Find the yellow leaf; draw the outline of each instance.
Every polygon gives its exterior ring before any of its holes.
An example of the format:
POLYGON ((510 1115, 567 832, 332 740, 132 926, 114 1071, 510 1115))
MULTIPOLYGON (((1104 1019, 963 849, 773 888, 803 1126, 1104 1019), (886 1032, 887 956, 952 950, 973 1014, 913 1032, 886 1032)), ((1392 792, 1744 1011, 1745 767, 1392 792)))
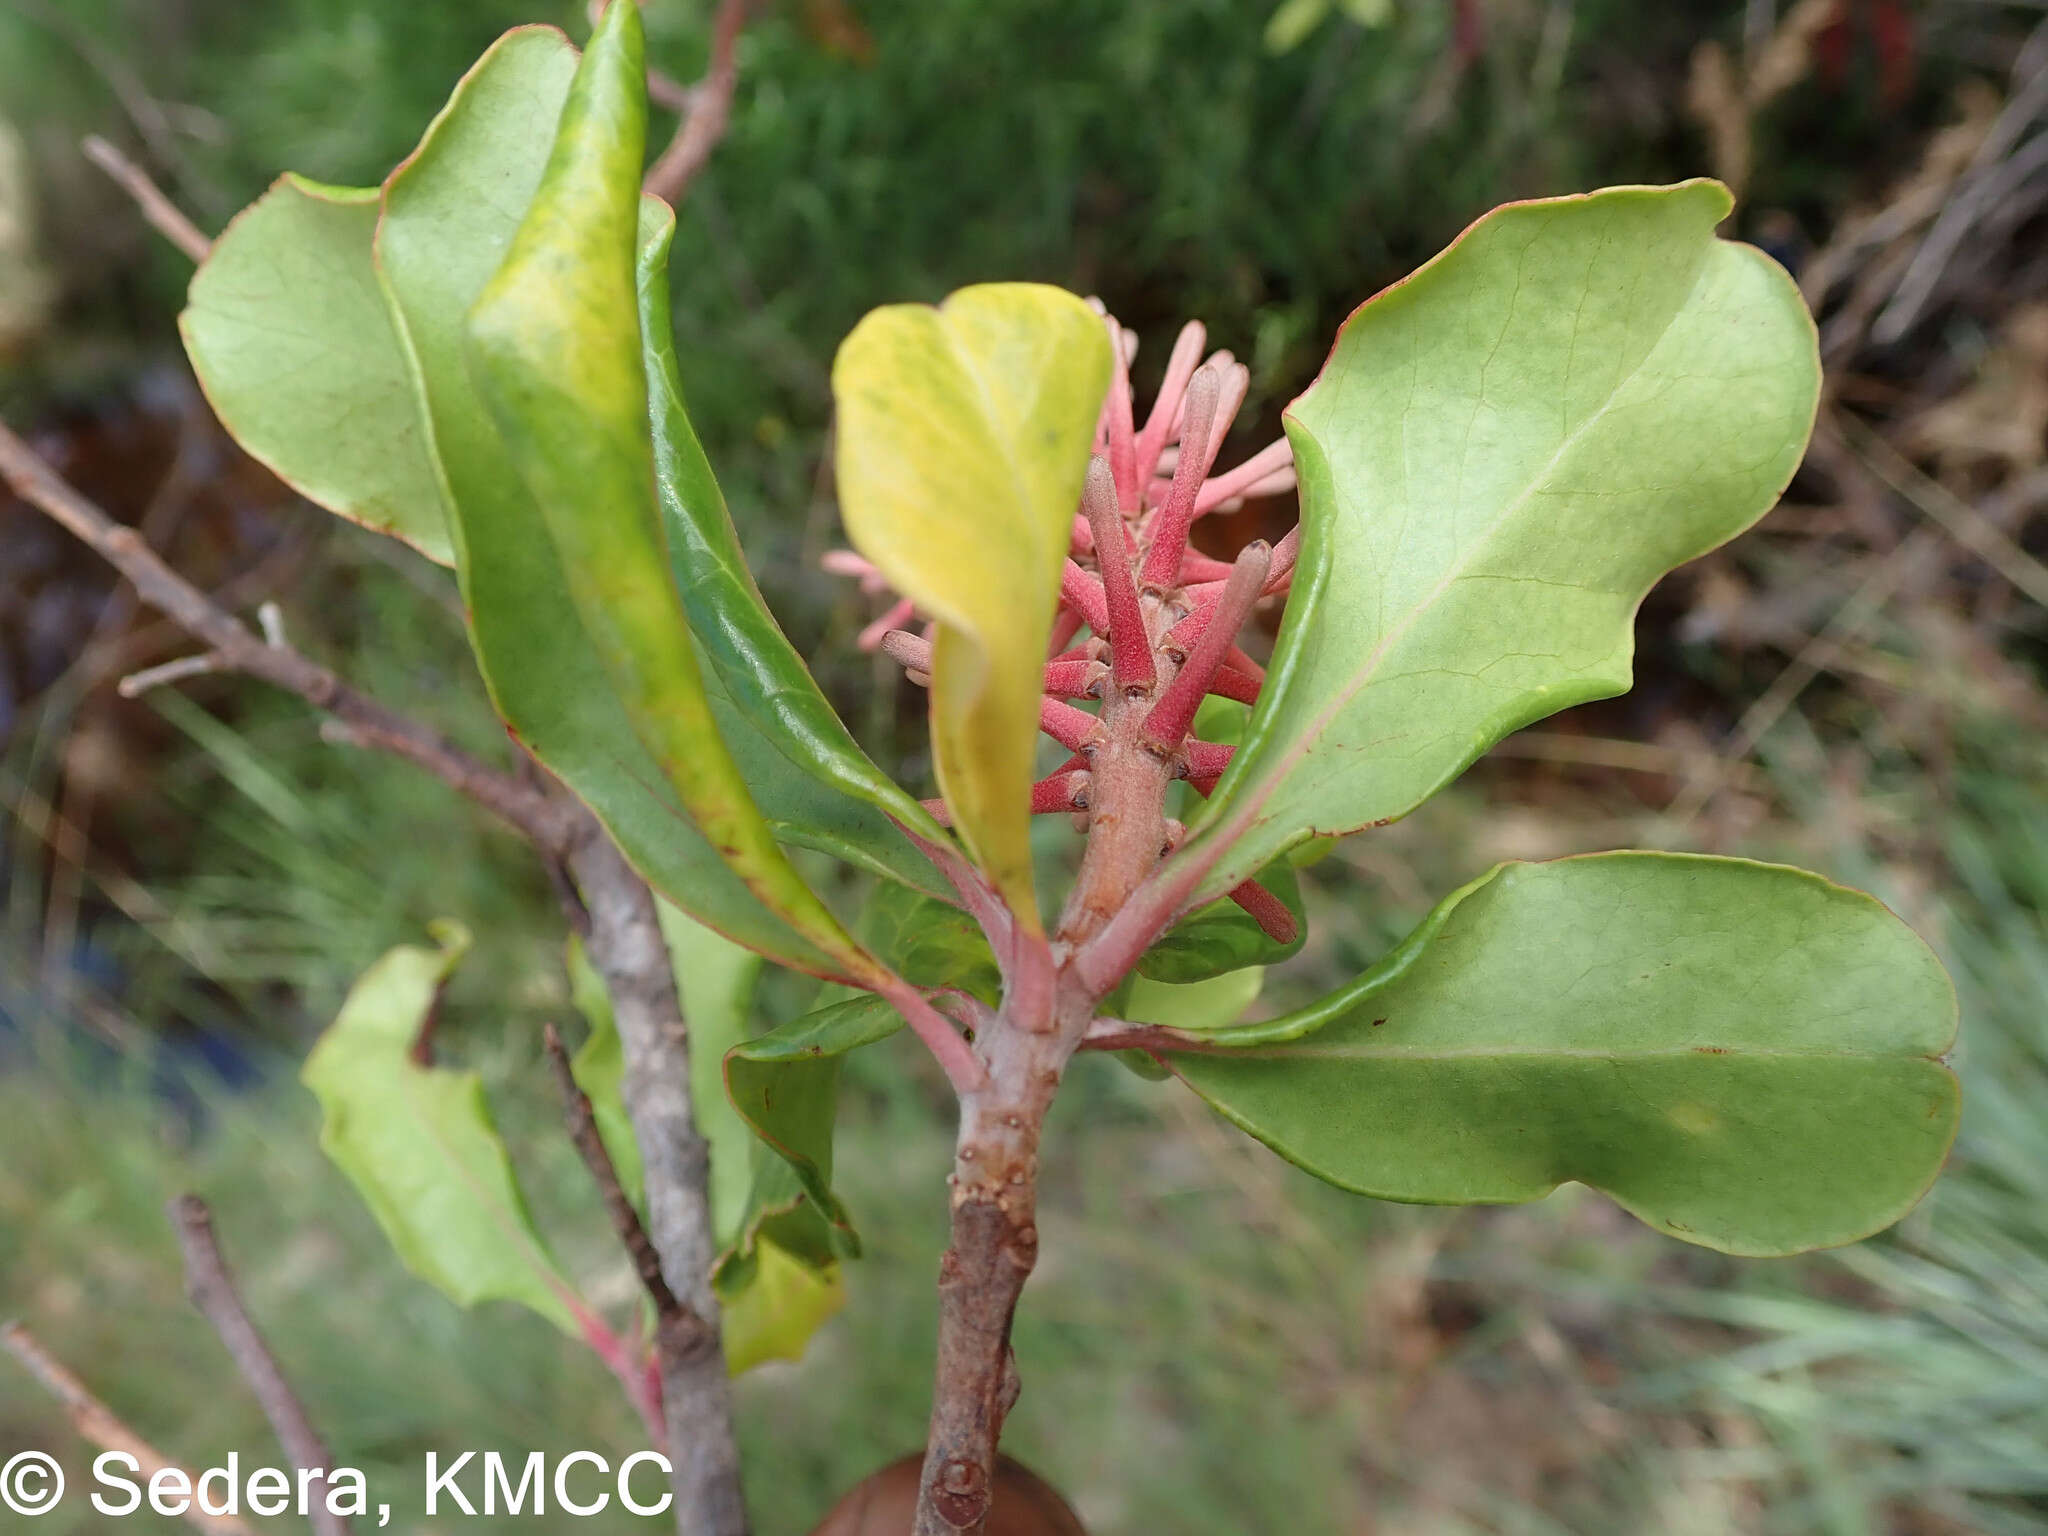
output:
POLYGON ((933 750, 939 784, 964 842, 1027 929, 1039 931, 1029 849, 1029 799, 1044 659, 1064 561, 1098 414, 1109 384, 1110 352, 1103 322, 1080 299, 1055 287, 994 283, 959 290, 941 306, 893 305, 870 313, 841 345, 832 374, 838 413, 837 476, 842 513, 851 541, 896 587, 936 621, 931 701, 933 750))
POLYGON ((846 1295, 837 1264, 814 1269, 778 1246, 763 1239, 756 1248, 756 1269, 749 1285, 723 1305, 723 1338, 729 1375, 737 1376, 768 1360, 800 1360, 812 1335, 843 1307, 846 1295))

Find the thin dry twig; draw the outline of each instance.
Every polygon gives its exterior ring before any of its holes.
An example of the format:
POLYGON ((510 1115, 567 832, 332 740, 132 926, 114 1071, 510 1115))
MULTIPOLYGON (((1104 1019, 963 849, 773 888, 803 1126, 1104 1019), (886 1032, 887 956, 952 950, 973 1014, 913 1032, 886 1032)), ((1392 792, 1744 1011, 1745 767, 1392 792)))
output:
POLYGON ((89 135, 80 143, 84 154, 132 197, 147 222, 196 264, 203 262, 210 252, 212 241, 159 189, 144 170, 109 141, 97 135, 89 135))
POLYGON ((749 0, 722 0, 714 19, 711 53, 704 77, 688 92, 688 102, 670 142, 644 176, 643 191, 677 206, 691 183, 704 168, 727 129, 737 80, 736 44, 748 16, 749 0))
MULTIPOLYGON (((188 1298, 212 1326, 259 1405, 295 1470, 319 1472, 323 1480, 333 1469, 333 1458, 268 1346, 248 1314, 219 1247, 209 1208, 199 1196, 187 1193, 169 1202, 168 1213, 183 1256, 188 1298)), ((330 1510, 324 1498, 311 1501, 307 1516, 317 1536, 351 1536, 349 1519, 330 1510)))
MULTIPOLYGON (((188 1485, 196 1482, 191 1473, 169 1460, 127 1426, 20 1323, 10 1322, 0 1326, 0 1348, 17 1361, 63 1406, 76 1433, 103 1450, 124 1454, 136 1461, 138 1474, 145 1482, 161 1471, 174 1470, 182 1473, 188 1485)), ((251 1527, 236 1516, 209 1514, 192 1501, 183 1515, 189 1524, 211 1536, 256 1536, 251 1527)))
POLYGON ((165 563, 133 529, 119 524, 61 478, 8 428, 0 424, 0 474, 16 494, 66 528, 132 582, 142 600, 209 645, 218 669, 242 672, 294 692, 335 718, 353 744, 375 747, 412 761, 510 824, 543 849, 563 849, 575 838, 580 818, 561 802, 476 760, 437 733, 393 711, 288 646, 271 644, 251 631, 165 563))
MULTIPOLYGON (((659 1257, 623 1187, 601 1135, 590 1100, 575 1080, 569 1056, 553 1022, 544 1027, 544 1046, 563 1101, 565 1124, 573 1143, 598 1188, 612 1225, 655 1309, 658 1321, 664 1323, 689 1310, 679 1302, 661 1272, 659 1257)), ((705 1324, 691 1311, 690 1322, 700 1330, 705 1324)))

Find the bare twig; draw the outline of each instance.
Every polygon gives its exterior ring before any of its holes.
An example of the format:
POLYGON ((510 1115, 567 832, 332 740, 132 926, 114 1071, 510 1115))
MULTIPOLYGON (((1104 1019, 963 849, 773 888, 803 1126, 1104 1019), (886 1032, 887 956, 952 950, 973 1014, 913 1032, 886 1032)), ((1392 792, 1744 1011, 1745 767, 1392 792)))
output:
POLYGON ((246 673, 292 692, 333 716, 353 744, 375 747, 412 761, 513 826, 543 849, 564 849, 577 833, 580 817, 561 802, 485 765, 428 728, 394 712, 288 646, 268 644, 167 565, 132 529, 117 523, 55 473, 13 432, 0 424, 0 475, 24 501, 36 506, 94 550, 132 582, 141 598, 210 646, 220 669, 246 673))
MULTIPOLYGON (((172 1200, 167 1208, 184 1260, 187 1296, 212 1326, 264 1414, 295 1470, 318 1472, 323 1480, 333 1467, 332 1456, 246 1310, 218 1244, 209 1208, 199 1196, 187 1193, 172 1200)), ((317 1536, 351 1536, 348 1518, 330 1511, 323 1497, 312 1501, 306 1514, 317 1536)))
POLYGON ((122 677, 117 684, 117 690, 122 698, 135 698, 156 688, 196 676, 209 675, 232 669, 219 652, 205 652, 177 658, 122 677))
MULTIPOLYGON (((564 1115, 569 1135, 597 1187, 616 1234, 634 1264, 635 1270, 656 1309, 657 1318, 665 1320, 684 1310, 661 1272, 660 1259, 620 1181, 615 1166, 601 1136, 591 1102, 576 1081, 570 1060, 556 1027, 551 1022, 544 1027, 544 1046, 564 1103, 564 1115)), ((692 1316, 695 1327, 703 1328, 703 1320, 692 1316)))
MULTIPOLYGON (((65 1408, 73 1428, 80 1436, 105 1451, 119 1452, 133 1459, 144 1483, 162 1470, 181 1471, 189 1485, 195 1482, 192 1474, 169 1460, 127 1426, 21 1324, 10 1322, 0 1326, 0 1347, 16 1360, 65 1408)), ((191 1525, 211 1536, 254 1536, 252 1528, 236 1516, 208 1514, 194 1501, 188 1505, 184 1517, 191 1525)))
POLYGON ((689 93, 688 102, 670 142, 644 176, 643 191, 678 205, 690 184, 702 170, 728 127, 737 77, 736 43, 747 18, 750 0, 722 0, 714 18, 711 52, 705 75, 689 93))
POLYGON ((653 896, 608 837, 585 838, 570 853, 566 864, 588 916, 587 951, 606 986, 626 1061, 624 1094, 645 1170, 648 1234, 660 1259, 659 1271, 677 1304, 674 1323, 657 1331, 657 1338, 678 1528, 683 1536, 745 1536, 748 1529, 731 1416, 730 1395, 711 1274, 716 1254, 708 1191, 709 1150, 694 1121, 687 1032, 653 896))
POLYGON ((85 155, 132 197, 147 222, 196 264, 204 261, 210 252, 212 242, 155 184, 146 172, 113 144, 97 135, 89 135, 80 144, 85 155))

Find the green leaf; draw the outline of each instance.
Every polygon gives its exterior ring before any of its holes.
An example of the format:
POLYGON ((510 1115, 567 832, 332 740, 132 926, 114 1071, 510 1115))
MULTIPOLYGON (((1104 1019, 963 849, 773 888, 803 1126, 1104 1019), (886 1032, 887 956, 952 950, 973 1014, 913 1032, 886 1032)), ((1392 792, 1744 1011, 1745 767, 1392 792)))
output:
POLYGON ((1277 964, 1298 953, 1306 939, 1307 924, 1295 869, 1290 859, 1280 858, 1258 873, 1259 882, 1280 899, 1295 919, 1295 937, 1284 944, 1268 936, 1251 916, 1225 896, 1191 912, 1150 947, 1139 960, 1138 974, 1162 983, 1190 984, 1244 968, 1277 964))
POLYGON ((845 1289, 837 1264, 816 1268, 771 1241, 760 1242, 747 1285, 729 1300, 721 1291, 723 1337, 728 1373, 735 1376, 769 1360, 799 1360, 813 1335, 845 1305, 845 1289))
POLYGON ((1141 974, 1132 978, 1121 1005, 1122 1016, 1135 1022, 1160 1025, 1188 1032, 1207 1032, 1235 1024, 1257 999, 1263 987, 1264 967, 1252 966, 1212 975, 1204 979, 1179 984, 1152 980, 1141 974))
POLYGON ((1795 285, 1760 251, 1713 237, 1731 202, 1720 184, 1698 180, 1669 188, 1623 188, 1496 209, 1410 278, 1369 301, 1347 321, 1318 380, 1286 413, 1303 494, 1303 552, 1272 666, 1247 736, 1182 855, 1210 865, 1200 894, 1217 895, 1307 837, 1354 830, 1407 814, 1506 733, 1567 706, 1629 687, 1633 614, 1661 574, 1733 537, 1771 507, 1800 460, 1813 418, 1820 374, 1813 325, 1795 285))
POLYGON ((833 964, 755 896, 702 836, 636 734, 578 617, 545 518, 508 460, 506 447, 469 377, 463 351, 463 318, 504 259, 540 181, 576 65, 576 52, 556 29, 530 26, 503 35, 465 77, 414 153, 386 182, 376 245, 378 268, 413 354, 413 384, 423 398, 449 498, 446 504, 478 663, 497 710, 523 744, 589 804, 642 875, 669 899, 735 939, 800 969, 831 973, 833 964))
POLYGON ((545 173, 503 263, 470 310, 467 327, 472 375, 500 430, 505 450, 540 508, 562 562, 572 602, 635 732, 699 827, 758 898, 850 977, 865 974, 865 958, 793 868, 764 821, 713 719, 681 602, 672 580, 653 492, 653 456, 635 277, 646 110, 641 23, 636 5, 607 9, 571 85, 545 173))
POLYGON ((822 1008, 734 1047, 724 1058, 725 1089, 733 1106, 759 1136, 796 1174, 803 1192, 830 1225, 841 1248, 850 1255, 858 1254, 858 1241, 843 1205, 831 1190, 832 1138, 840 1055, 885 1038, 903 1026, 900 1014, 878 998, 863 996, 822 1008))
POLYGON ((870 312, 840 346, 831 377, 839 415, 835 462, 842 514, 851 542, 936 623, 931 699, 932 745, 938 782, 964 842, 1028 931, 1040 928, 1032 875, 1028 811, 1044 658, 1073 518, 1111 365, 1103 322, 1081 300, 1059 289, 1029 284, 994 284, 960 289, 941 306, 895 305, 870 312))
POLYGON ((1958 1084, 1941 1059, 1955 1037, 1955 994, 1940 964, 1914 933, 1873 899, 1799 870, 1730 859, 1631 852, 1499 867, 1445 900, 1402 945, 1356 982, 1298 1014, 1218 1032, 1216 1052, 1173 1054, 1175 1072, 1227 1117, 1321 1179, 1384 1199, 1457 1204, 1529 1201, 1572 1179, 1602 1190, 1658 1230, 1731 1253, 1781 1254, 1857 1240, 1899 1219, 1936 1178, 1958 1125, 1958 1084))
POLYGON ((300 1076, 322 1107, 321 1147, 356 1186, 405 1266, 461 1305, 498 1299, 520 1302, 571 1335, 580 1335, 578 1299, 535 1228, 476 1073, 421 1066, 412 1059, 412 1047, 470 939, 456 924, 439 929, 441 950, 402 946, 387 953, 361 978, 307 1059, 300 1076))
POLYGON ((993 1004, 1001 988, 1000 971, 988 941, 975 921, 957 906, 902 887, 880 887, 872 894, 862 915, 861 937, 878 956, 915 986, 923 988, 957 987, 993 1004))
POLYGON ((444 565, 453 561, 437 477, 421 414, 409 382, 406 350, 395 328, 372 264, 372 240, 378 216, 377 191, 329 187, 287 173, 228 225, 194 275, 179 327, 196 375, 215 412, 240 445, 305 497, 345 517, 399 538, 444 565))
MULTIPOLYGON (((675 345, 667 274, 674 223, 673 212, 657 201, 649 211, 638 258, 638 291, 659 500, 674 576, 693 630, 738 710, 793 766, 856 803, 840 813, 849 843, 889 870, 908 857, 916 885, 931 874, 930 866, 889 823, 892 816, 930 840, 946 842, 947 835, 916 800, 867 757, 825 698, 816 681, 769 611, 750 570, 727 506, 686 412, 675 345)), ((748 776, 772 822, 788 818, 786 807, 751 771, 748 776)), ((748 768, 747 755, 735 744, 735 753, 748 768)))

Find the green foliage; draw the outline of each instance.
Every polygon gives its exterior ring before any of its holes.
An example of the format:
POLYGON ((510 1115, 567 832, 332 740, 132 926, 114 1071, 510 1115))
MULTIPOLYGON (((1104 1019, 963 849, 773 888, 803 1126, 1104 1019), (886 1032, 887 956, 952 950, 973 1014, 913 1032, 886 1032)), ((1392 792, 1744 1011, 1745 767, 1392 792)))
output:
POLYGON ((1955 1038, 1955 995, 1938 961, 1906 927, 1872 899, 1786 867, 1693 856, 1621 853, 1499 868, 1448 898, 1373 971, 1312 1007, 1214 1037, 1223 1052, 1175 1054, 1175 1071, 1229 1118, 1321 1178, 1384 1198, 1461 1204, 1533 1199, 1572 1179, 1602 1190, 1663 1232, 1736 1253, 1773 1254, 1853 1241, 1897 1220, 1932 1183, 1954 1137, 1960 1107, 1955 1080, 1941 1060, 1955 1038))
POLYGON ((446 978, 468 947, 468 935, 449 929, 438 951, 405 946, 388 954, 360 978, 340 1014, 307 1059, 301 1076, 323 1107, 321 1146, 353 1182, 406 1266, 463 1306, 482 1300, 516 1300, 571 1334, 579 1333, 581 1305, 533 1223, 477 1074, 426 1065, 415 1057, 415 1044, 431 1017, 446 978))
POLYGON ((860 975, 863 957, 777 846, 713 720, 686 616, 670 575, 654 493, 647 383, 639 337, 636 271, 646 104, 638 7, 618 6, 606 11, 565 100, 545 172, 503 261, 470 308, 465 331, 471 376, 498 427, 500 442, 551 534, 574 609, 564 614, 524 607, 509 619, 543 628, 580 622, 636 735, 698 827, 754 895, 833 968, 860 975))
POLYGON ((406 542, 443 565, 453 562, 430 445, 414 404, 403 340, 395 331, 370 256, 379 203, 377 191, 327 187, 288 173, 224 231, 194 278, 180 326, 189 357, 215 412, 242 445, 308 499, 406 542))
MULTIPOLYGON (((704 648, 742 722, 720 719, 729 739, 743 740, 749 728, 768 739, 795 768, 844 794, 821 797, 831 809, 813 812, 813 821, 840 823, 836 838, 808 843, 913 884, 932 881, 934 872, 885 821, 889 817, 937 842, 946 837, 924 808, 870 760, 832 708, 762 599, 722 494, 685 409, 671 313, 668 273, 674 220, 654 203, 653 234, 641 244, 638 272, 641 335, 650 398, 656 481, 671 570, 696 639, 704 648)), ((790 804, 806 802, 802 794, 785 792, 771 802, 787 822, 790 804)))
POLYGON ((1505 734, 1561 708, 1628 688, 1634 610, 1663 573, 1728 539, 1769 510, 1802 456, 1817 400, 1819 367, 1812 323, 1790 278, 1761 252, 1713 237, 1731 202, 1718 183, 1696 182, 1512 206, 1488 215, 1412 277, 1364 305, 1342 329, 1321 377, 1288 411, 1304 506, 1301 563, 1266 687, 1230 771, 1192 827, 1190 845, 1221 854, 1202 889, 1220 895, 1300 840, 1350 831, 1405 815, 1505 734))

